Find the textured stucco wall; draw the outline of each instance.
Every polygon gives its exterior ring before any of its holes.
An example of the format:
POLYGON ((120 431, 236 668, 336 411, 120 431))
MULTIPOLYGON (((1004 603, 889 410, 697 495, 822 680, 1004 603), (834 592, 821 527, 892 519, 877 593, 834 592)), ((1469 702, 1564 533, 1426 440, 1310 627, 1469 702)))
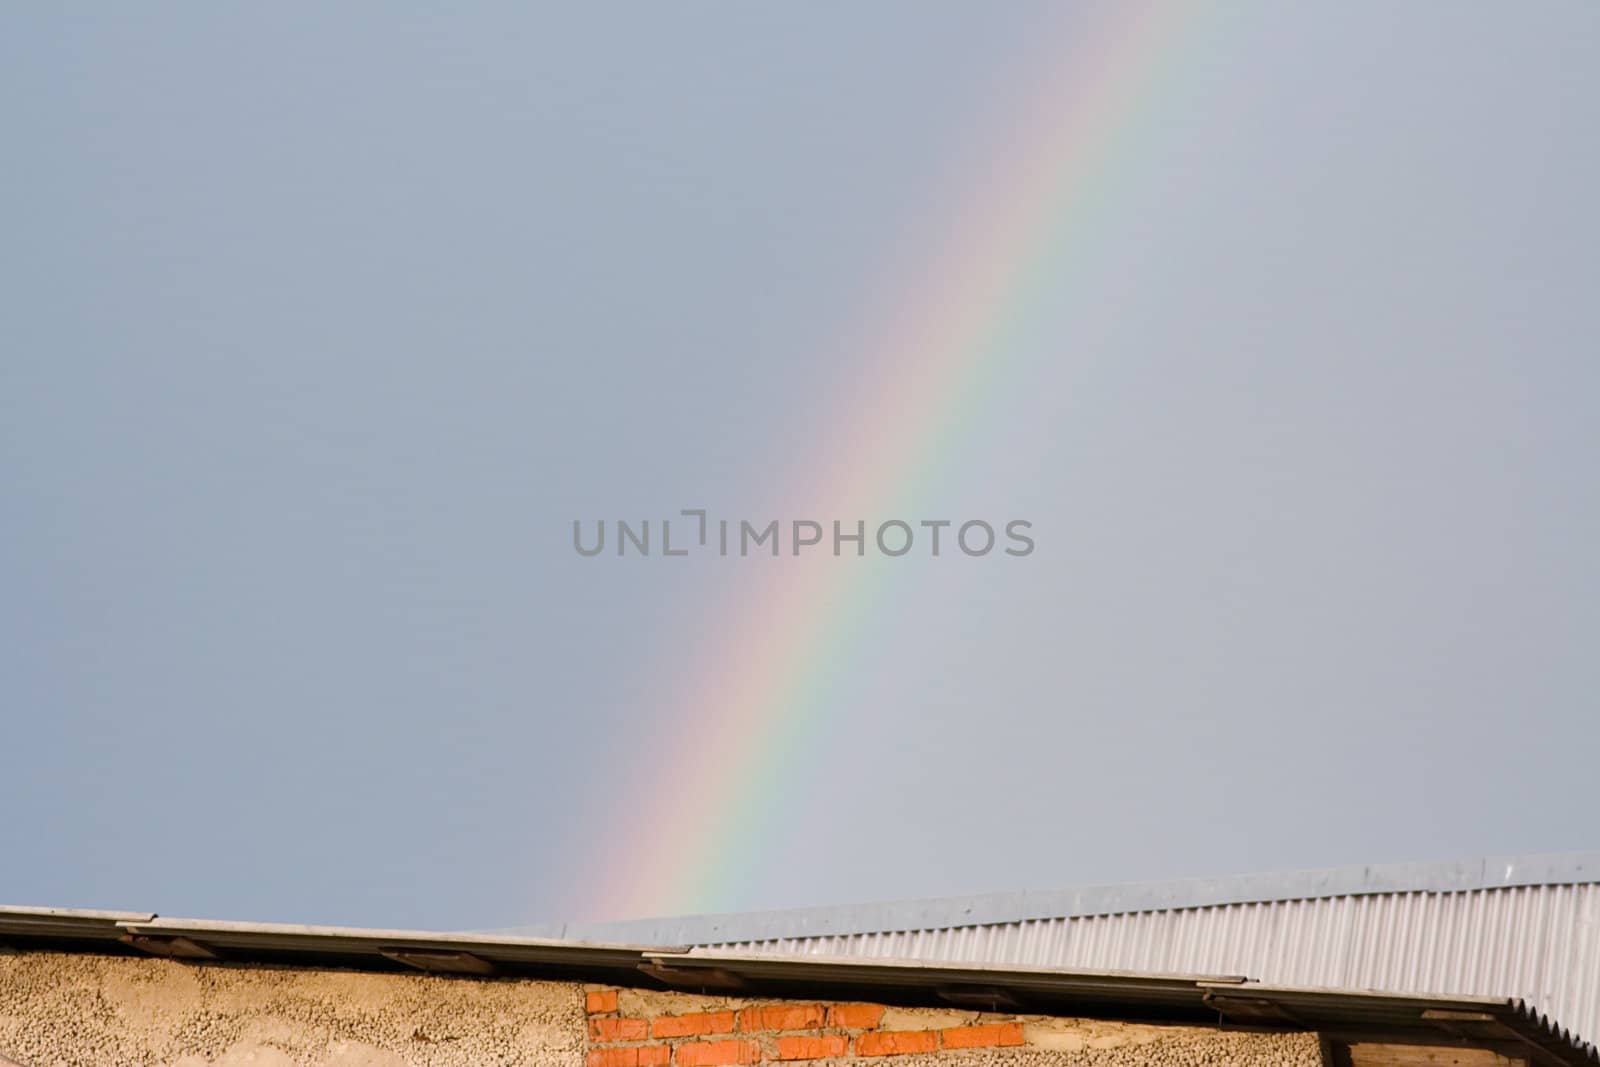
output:
POLYGON ((710 1067, 715 1064, 789 1061, 795 1067, 869 1063, 890 1067, 1322 1067, 1316 1035, 1224 1032, 1209 1028, 843 1003, 731 999, 555 982, 491 980, 176 962, 157 959, 0 951, 0 1065, 8 1055, 23 1066, 86 1065, 125 1067, 270 1067, 528 1064, 555 1067, 710 1067), (877 1055, 886 1041, 905 1054, 877 1055), (921 1043, 939 1051, 913 1052, 921 1043), (982 1040, 993 1047, 961 1047, 982 1040))
POLYGON ((0 952, 0 1063, 6 1055, 27 1067, 110 1065, 117 1067, 204 1067, 212 1065, 376 1067, 517 1064, 582 1067, 586 1056, 584 993, 578 984, 531 981, 493 981, 316 970, 183 964, 164 960, 64 954, 0 952))

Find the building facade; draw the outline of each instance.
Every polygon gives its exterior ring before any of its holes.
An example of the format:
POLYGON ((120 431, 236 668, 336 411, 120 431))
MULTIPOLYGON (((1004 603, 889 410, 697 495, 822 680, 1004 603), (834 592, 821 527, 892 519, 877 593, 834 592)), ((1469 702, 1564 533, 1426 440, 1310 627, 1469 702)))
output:
POLYGON ((535 938, 185 921, 151 915, 0 908, 0 1055, 10 1064, 217 1067, 224 1065, 395 1067, 399 1065, 542 1064, 582 1067, 718 1067, 725 1064, 883 1064, 887 1067, 1202 1067, 1598 1067, 1596 1051, 1522 1001, 1506 998, 1417 997, 1356 991, 1276 987, 1229 975, 1157 975, 726 952, 699 948, 593 944, 535 938))

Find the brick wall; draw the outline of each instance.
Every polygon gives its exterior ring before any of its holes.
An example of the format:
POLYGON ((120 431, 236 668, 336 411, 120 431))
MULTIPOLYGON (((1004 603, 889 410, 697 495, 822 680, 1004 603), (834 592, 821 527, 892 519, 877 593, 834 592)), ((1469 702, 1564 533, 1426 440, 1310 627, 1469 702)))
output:
POLYGON ((767 1002, 690 1004, 679 998, 656 1002, 625 991, 595 987, 586 993, 589 1042, 588 1067, 705 1067, 857 1057, 884 1057, 958 1049, 1025 1045, 1024 1027, 1020 1021, 978 1022, 974 1013, 894 1010, 886 1026, 886 1007, 862 1003, 818 1002, 767 1002), (680 1010, 696 1006, 709 1010, 680 1010), (915 1028, 894 1028, 909 1023, 915 1028))
POLYGON ((878 1063, 885 1067, 925 1067, 1007 1063, 1022 1067, 1126 1067, 1130 1064, 1168 1064, 1179 1067, 1218 1063, 1244 1067, 1323 1067, 1315 1034, 1247 1034, 1207 1028, 931 1008, 907 1008, 864 1003, 753 1000, 623 988, 587 987, 585 1001, 589 1067, 702 1067, 782 1063, 826 1067, 825 1061, 878 1063))

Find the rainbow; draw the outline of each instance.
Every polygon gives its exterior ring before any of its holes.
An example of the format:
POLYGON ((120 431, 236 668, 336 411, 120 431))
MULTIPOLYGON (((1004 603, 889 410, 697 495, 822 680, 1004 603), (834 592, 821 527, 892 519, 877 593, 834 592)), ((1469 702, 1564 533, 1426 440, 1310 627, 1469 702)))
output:
MULTIPOLYGON (((857 428, 872 447, 841 452, 796 474, 797 483, 827 499, 830 515, 850 520, 878 515, 917 498, 962 419, 966 399, 1002 370, 1009 335, 1054 279, 1045 271, 1072 248, 1115 170, 1188 8, 1176 3, 1117 4, 1077 63, 1057 61, 1004 158, 993 157, 948 245, 920 284, 900 289, 903 301, 862 362, 866 372, 835 424, 857 428)), ((833 729, 826 690, 840 677, 889 569, 829 558, 814 564, 790 559, 749 570, 755 580, 739 589, 758 625, 731 635, 673 705, 678 741, 651 761, 660 771, 648 790, 650 809, 629 832, 607 840, 587 883, 596 917, 613 918, 689 913, 729 907, 759 856, 763 830, 772 825, 782 793, 776 757, 797 752, 833 729)))

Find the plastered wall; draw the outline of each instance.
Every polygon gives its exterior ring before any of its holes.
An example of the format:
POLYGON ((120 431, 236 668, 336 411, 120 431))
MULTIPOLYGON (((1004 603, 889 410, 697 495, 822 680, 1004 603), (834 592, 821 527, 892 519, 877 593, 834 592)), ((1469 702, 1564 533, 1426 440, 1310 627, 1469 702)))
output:
POLYGON ((555 982, 471 979, 213 964, 108 956, 0 952, 0 1065, 8 1056, 25 1067, 88 1065, 199 1067, 248 1064, 268 1067, 526 1064, 556 1067, 698 1067, 763 1063, 911 1067, 1322 1067, 1319 1042, 1313 1034, 1255 1034, 1211 1029, 857 1003, 734 999, 555 982))
POLYGON ((209 1065, 376 1067, 515 1064, 579 1067, 585 1063, 584 996, 577 984, 514 980, 486 981, 413 975, 187 964, 165 960, 85 955, 0 952, 0 1064, 6 1056, 25 1066, 84 1065, 203 1067, 209 1065))

